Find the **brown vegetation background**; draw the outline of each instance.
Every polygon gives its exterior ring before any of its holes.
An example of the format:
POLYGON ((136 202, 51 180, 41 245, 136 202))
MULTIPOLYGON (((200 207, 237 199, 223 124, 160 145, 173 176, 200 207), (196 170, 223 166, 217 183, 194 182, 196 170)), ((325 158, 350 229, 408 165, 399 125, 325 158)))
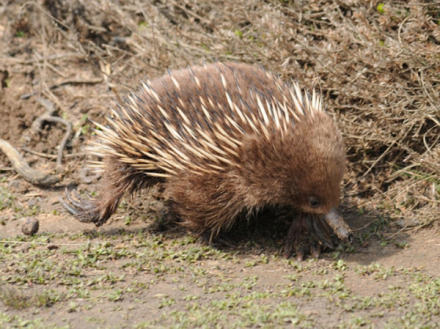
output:
MULTIPOLYGON (((152 1, 122 0, 116 1, 46 0, 42 1, 4 1, 0 8, 0 111, 2 118, 0 125, 0 138, 35 153, 23 153, 34 167, 45 170, 54 168, 57 148, 64 133, 62 125, 46 125, 40 134, 29 134, 33 121, 45 111, 38 97, 50 100, 55 106, 59 116, 73 123, 73 136, 64 154, 84 152, 82 148, 92 135, 89 119, 102 122, 108 107, 114 105, 129 90, 137 87, 139 79, 152 78, 165 74, 167 68, 174 69, 207 61, 236 61, 259 64, 278 73, 285 79, 296 79, 306 88, 316 87, 322 93, 329 112, 333 115, 344 135, 348 151, 349 172, 345 180, 343 204, 377 212, 400 220, 403 226, 427 226, 440 217, 440 109, 440 8, 436 1, 365 1, 360 0, 268 1, 255 0, 245 1, 152 1), (53 155, 51 159, 36 156, 35 152, 53 155)), ((63 157, 64 182, 82 182, 83 157, 63 157)), ((2 164, 8 167, 6 157, 1 155, 2 164)))

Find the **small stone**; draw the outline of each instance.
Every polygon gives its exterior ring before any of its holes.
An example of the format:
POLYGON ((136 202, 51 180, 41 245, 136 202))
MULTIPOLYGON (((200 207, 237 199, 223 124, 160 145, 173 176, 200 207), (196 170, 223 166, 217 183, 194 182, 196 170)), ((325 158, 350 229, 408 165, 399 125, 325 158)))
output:
POLYGON ((48 247, 47 248, 50 250, 55 250, 59 248, 60 247, 54 244, 50 244, 46 246, 48 247))
POLYGON ((33 235, 37 233, 39 229, 39 221, 35 218, 32 217, 28 218, 22 226, 22 232, 26 235, 33 235))

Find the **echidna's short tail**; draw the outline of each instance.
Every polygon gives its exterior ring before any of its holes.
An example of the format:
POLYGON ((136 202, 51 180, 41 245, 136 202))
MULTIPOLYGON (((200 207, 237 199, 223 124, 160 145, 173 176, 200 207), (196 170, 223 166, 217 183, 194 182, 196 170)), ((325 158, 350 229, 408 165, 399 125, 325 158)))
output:
POLYGON ((84 199, 79 196, 76 190, 73 190, 74 197, 72 197, 71 193, 66 187, 65 192, 65 196, 68 202, 59 197, 59 201, 67 211, 81 222, 87 222, 94 223, 98 227, 104 224, 108 219, 115 211, 120 201, 120 197, 114 195, 110 200, 102 199, 100 201, 91 199, 89 200, 84 199))

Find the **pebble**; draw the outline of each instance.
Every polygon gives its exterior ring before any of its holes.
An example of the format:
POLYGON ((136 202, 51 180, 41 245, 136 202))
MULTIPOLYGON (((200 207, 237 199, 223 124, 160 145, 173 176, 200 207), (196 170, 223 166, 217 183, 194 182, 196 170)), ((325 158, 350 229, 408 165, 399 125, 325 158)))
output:
POLYGON ((27 218, 25 222, 22 226, 22 232, 26 235, 33 235, 37 233, 39 229, 39 222, 36 218, 30 217, 31 218, 27 218))

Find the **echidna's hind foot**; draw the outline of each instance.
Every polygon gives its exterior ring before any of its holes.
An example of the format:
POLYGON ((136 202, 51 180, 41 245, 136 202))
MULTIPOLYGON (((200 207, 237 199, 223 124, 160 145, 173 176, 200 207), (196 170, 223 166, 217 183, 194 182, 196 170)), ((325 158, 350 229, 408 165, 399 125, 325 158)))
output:
POLYGON ((237 244, 235 243, 231 240, 221 234, 221 232, 217 235, 212 235, 211 230, 206 230, 201 233, 199 233, 199 242, 204 245, 207 245, 215 249, 217 249, 221 250, 226 248, 235 249, 237 248, 237 244))
POLYGON ((287 258, 291 256, 294 251, 296 254, 296 258, 298 261, 302 261, 305 255, 309 253, 313 258, 318 258, 320 254, 322 245, 329 248, 333 248, 332 238, 331 237, 332 231, 331 227, 327 224, 322 216, 305 214, 301 214, 296 218, 295 218, 290 228, 284 247, 284 256, 287 258))
POLYGON ((60 202, 67 211, 81 222, 87 222, 94 223, 98 227, 104 224, 115 210, 119 202, 119 198, 115 198, 110 202, 103 203, 93 199, 89 200, 84 199, 79 196, 76 190, 73 191, 74 199, 69 191, 66 187, 65 194, 66 198, 68 202, 67 202, 60 197, 59 200, 60 202))

